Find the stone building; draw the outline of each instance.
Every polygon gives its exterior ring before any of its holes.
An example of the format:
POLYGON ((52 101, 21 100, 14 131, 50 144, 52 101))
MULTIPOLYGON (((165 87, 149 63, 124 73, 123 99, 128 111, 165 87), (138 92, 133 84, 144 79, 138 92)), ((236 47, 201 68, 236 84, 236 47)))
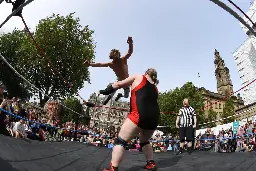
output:
MULTIPOLYGON (((256 53, 256 39, 254 35, 243 25, 241 23, 241 26, 243 30, 248 36, 244 42, 241 42, 242 45, 238 48, 237 48, 233 54, 235 63, 236 63, 238 74, 239 74, 242 85, 243 86, 244 86, 251 82, 255 79, 256 71, 256 57, 255 59, 256 53)), ((249 105, 255 102, 256 102, 256 84, 254 83, 249 85, 244 88, 243 96, 245 103, 245 105, 249 105)), ((252 1, 251 5, 249 9, 246 13, 253 22, 254 24, 256 21, 256 1, 252 1)), ((251 20, 250 22, 244 15, 243 19, 247 22, 247 24, 251 26, 255 29, 254 25, 253 27, 251 20)))
POLYGON ((237 109, 235 113, 236 113, 236 120, 241 121, 241 120, 250 118, 256 115, 256 102, 252 103, 241 108, 237 109))
MULTIPOLYGON (((102 128, 106 128, 119 129, 124 120, 127 116, 129 112, 129 103, 124 101, 118 101, 110 100, 108 104, 103 107, 99 107, 91 108, 89 110, 90 118, 91 116, 90 126, 96 126, 102 128), (120 109, 120 108, 124 110, 122 110, 110 109, 112 108, 116 108, 120 109)), ((92 94, 89 100, 89 102, 95 103, 98 106, 102 106, 102 105, 104 98, 105 97, 100 96, 99 98, 95 93, 93 94, 92 94)))
POLYGON ((230 76, 229 69, 225 66, 225 62, 224 61, 220 56, 219 52, 215 49, 215 58, 214 62, 215 66, 215 74, 217 82, 217 88, 218 94, 222 95, 223 96, 227 96, 231 95, 232 92, 233 94, 233 85, 230 76))
MULTIPOLYGON (((225 66, 225 62, 221 57, 219 52, 215 49, 214 55, 215 57, 214 63, 215 65, 215 73, 217 84, 217 92, 212 92, 202 87, 198 89, 203 93, 205 100, 204 105, 206 106, 204 110, 205 110, 205 115, 208 115, 208 112, 210 108, 218 114, 216 118, 216 119, 220 119, 222 115, 225 102, 228 96, 230 96, 233 92, 233 85, 231 80, 230 77, 229 69, 225 66)), ((238 93, 234 102, 235 107, 235 111, 236 110, 243 107, 244 103, 242 99, 238 93)))

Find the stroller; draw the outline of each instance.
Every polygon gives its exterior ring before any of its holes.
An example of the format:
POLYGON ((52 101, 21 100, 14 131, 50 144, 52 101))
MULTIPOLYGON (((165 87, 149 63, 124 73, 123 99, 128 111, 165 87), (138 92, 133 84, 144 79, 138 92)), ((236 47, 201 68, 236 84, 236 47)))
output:
POLYGON ((215 145, 215 143, 216 137, 214 135, 210 134, 204 134, 200 137, 199 142, 200 140, 200 150, 203 151, 208 151, 213 149, 215 145))

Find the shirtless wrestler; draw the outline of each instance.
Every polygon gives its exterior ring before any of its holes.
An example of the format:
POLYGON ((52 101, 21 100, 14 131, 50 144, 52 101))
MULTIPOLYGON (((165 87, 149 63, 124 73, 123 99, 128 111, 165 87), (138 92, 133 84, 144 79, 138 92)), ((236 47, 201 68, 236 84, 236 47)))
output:
MULTIPOLYGON (((112 49, 109 56, 109 58, 113 60, 112 61, 105 63, 90 63, 90 61, 86 60, 84 63, 84 65, 94 67, 109 67, 113 70, 117 77, 118 81, 124 80, 125 79, 129 77, 128 66, 128 65, 127 61, 132 54, 133 52, 133 42, 132 37, 128 37, 127 42, 129 45, 129 49, 127 53, 122 57, 119 51, 120 50, 112 49)), ((129 86, 123 88, 124 92, 124 94, 119 93, 116 98, 115 100, 117 101, 120 97, 128 98, 129 96, 130 89, 129 86)), ((114 92, 108 96, 103 103, 103 105, 106 105, 110 99, 114 96, 115 92, 114 92)), ((110 86, 113 84, 109 84, 110 86)))

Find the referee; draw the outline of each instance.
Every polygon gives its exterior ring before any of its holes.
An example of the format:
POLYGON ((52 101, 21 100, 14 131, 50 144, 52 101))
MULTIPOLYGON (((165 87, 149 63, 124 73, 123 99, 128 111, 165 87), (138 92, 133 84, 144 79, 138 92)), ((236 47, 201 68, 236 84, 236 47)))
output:
POLYGON ((177 155, 181 154, 183 152, 185 140, 186 140, 187 144, 187 149, 189 154, 191 154, 193 149, 192 144, 192 142, 194 138, 194 128, 196 128, 196 120, 197 122, 195 110, 190 106, 189 105, 188 99, 184 99, 183 102, 183 106, 179 111, 179 113, 176 120, 176 128, 179 128, 180 145, 180 149, 177 153, 177 155))

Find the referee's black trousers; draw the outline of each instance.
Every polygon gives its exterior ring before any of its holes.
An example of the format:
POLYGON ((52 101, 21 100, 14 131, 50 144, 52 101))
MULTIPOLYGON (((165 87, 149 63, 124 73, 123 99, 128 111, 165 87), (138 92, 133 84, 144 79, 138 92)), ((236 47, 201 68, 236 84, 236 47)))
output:
POLYGON ((184 142, 186 140, 188 142, 192 142, 194 138, 194 128, 191 126, 187 127, 181 127, 179 128, 179 132, 180 142, 184 142))

